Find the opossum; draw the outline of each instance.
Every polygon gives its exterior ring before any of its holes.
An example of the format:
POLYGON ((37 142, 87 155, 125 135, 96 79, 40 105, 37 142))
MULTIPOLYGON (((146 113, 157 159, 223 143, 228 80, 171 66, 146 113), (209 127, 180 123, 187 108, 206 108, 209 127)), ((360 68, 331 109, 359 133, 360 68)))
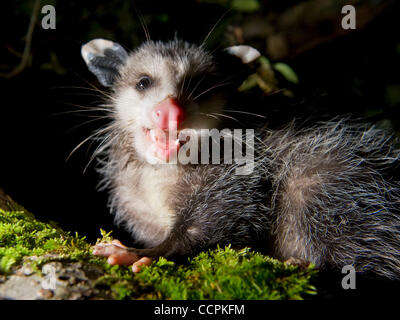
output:
MULTIPOLYGON (((393 140, 386 132, 371 125, 355 123, 342 119, 321 122, 308 128, 299 128, 294 123, 277 129, 256 125, 250 150, 254 156, 252 168, 246 174, 236 172, 242 165, 235 162, 187 164, 176 161, 176 155, 189 142, 199 140, 202 134, 189 136, 190 140, 180 139, 180 134, 188 131, 198 133, 205 129, 235 129, 239 124, 228 119, 239 119, 249 113, 250 106, 235 111, 229 104, 230 91, 226 88, 236 89, 235 75, 245 74, 248 67, 261 55, 255 48, 243 45, 226 48, 214 56, 201 45, 196 45, 177 39, 167 42, 147 41, 129 53, 120 45, 109 40, 95 39, 82 46, 82 55, 90 71, 94 73, 102 85, 110 88, 110 113, 113 120, 109 127, 100 129, 105 134, 98 154, 103 187, 109 191, 110 207, 117 223, 125 226, 135 240, 144 244, 142 249, 124 247, 117 239, 111 244, 98 244, 92 253, 108 258, 109 263, 133 265, 133 271, 140 271, 139 266, 161 256, 178 261, 206 249, 229 244, 236 248, 247 246, 259 249, 282 261, 293 258, 311 262, 321 269, 339 270, 346 265, 352 265, 359 272, 395 279, 400 279, 400 207, 399 178, 392 172, 398 172, 400 153, 393 140), (176 126, 178 135, 172 140, 164 135, 170 133, 171 123, 176 126)), ((244 127, 250 128, 251 120, 244 127)))

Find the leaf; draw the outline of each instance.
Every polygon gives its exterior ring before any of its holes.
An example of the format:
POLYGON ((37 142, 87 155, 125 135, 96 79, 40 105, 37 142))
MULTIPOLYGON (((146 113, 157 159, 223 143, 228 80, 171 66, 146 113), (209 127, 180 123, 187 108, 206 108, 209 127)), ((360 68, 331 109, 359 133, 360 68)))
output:
POLYGON ((297 75, 292 68, 288 65, 284 63, 278 62, 273 65, 273 68, 280 73, 289 81, 297 84, 299 81, 299 79, 297 75))
POLYGON ((241 92, 249 90, 252 88, 256 87, 258 84, 258 79, 257 81, 258 75, 256 74, 251 74, 247 79, 243 81, 243 82, 238 89, 239 92, 241 92))
POLYGON ((258 0, 233 0, 231 5, 234 10, 242 12, 252 12, 257 11, 260 7, 258 0))
POLYGON ((260 64, 264 66, 269 67, 271 66, 271 64, 268 58, 263 55, 259 57, 258 60, 260 64))

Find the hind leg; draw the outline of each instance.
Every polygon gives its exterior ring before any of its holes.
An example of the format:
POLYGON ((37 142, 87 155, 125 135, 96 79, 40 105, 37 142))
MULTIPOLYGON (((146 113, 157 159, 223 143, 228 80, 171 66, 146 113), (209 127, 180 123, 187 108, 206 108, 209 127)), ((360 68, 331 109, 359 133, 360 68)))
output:
POLYGON ((314 216, 319 213, 314 211, 312 205, 314 200, 318 195, 322 182, 320 175, 316 174, 308 173, 302 170, 293 169, 291 174, 282 182, 282 186, 279 191, 279 199, 277 203, 278 207, 277 209, 278 213, 273 232, 275 240, 274 247, 274 253, 280 260, 295 259, 299 259, 312 262, 318 266, 321 262, 321 258, 324 247, 322 242, 317 245, 313 242, 314 237, 313 232, 312 222, 318 219, 314 216))
POLYGON ((282 260, 286 260, 292 257, 309 261, 321 268, 332 268, 340 270, 346 265, 353 265, 357 271, 365 272, 371 270, 378 273, 392 276, 393 271, 400 263, 398 247, 399 232, 398 227, 399 216, 395 213, 388 211, 391 205, 388 201, 390 197, 390 187, 373 171, 358 167, 347 168, 324 164, 326 165, 310 166, 304 166, 302 171, 293 167, 282 181, 276 203, 277 211, 277 216, 274 228, 274 251, 276 257, 282 260))

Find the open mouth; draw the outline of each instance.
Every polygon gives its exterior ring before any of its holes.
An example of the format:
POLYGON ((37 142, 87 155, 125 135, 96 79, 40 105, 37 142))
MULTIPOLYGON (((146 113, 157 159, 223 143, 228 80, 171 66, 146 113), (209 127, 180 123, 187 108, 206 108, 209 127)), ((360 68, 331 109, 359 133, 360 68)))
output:
POLYGON ((178 152, 180 148, 187 141, 179 140, 179 131, 171 132, 167 130, 163 130, 159 128, 152 128, 154 129, 147 128, 143 128, 146 138, 150 145, 149 149, 148 149, 152 156, 154 156, 162 160, 167 162, 177 157, 178 152))

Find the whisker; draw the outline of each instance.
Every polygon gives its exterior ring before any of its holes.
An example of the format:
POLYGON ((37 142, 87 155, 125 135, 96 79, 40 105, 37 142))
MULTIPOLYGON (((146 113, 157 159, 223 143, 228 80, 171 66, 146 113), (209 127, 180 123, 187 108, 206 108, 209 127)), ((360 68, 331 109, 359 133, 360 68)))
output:
POLYGON ((100 137, 93 139, 88 148, 90 149, 91 145, 96 141, 94 140, 102 140, 96 148, 88 162, 83 171, 83 173, 85 173, 90 164, 94 161, 93 160, 112 144, 115 140, 119 138, 123 130, 134 122, 133 120, 129 120, 121 129, 121 124, 115 122, 108 127, 108 128, 113 130, 102 138, 100 137), (118 131, 113 129, 118 128, 118 131))
POLYGON ((251 115, 263 118, 267 118, 265 116, 258 114, 249 112, 234 110, 230 110, 224 109, 224 111, 229 112, 235 113, 239 113, 251 115))
POLYGON ((205 113, 199 113, 199 114, 214 118, 218 120, 221 120, 216 116, 211 114, 205 113))
POLYGON ((66 160, 67 163, 69 159, 80 147, 91 139, 95 138, 95 137, 100 135, 103 134, 103 133, 113 129, 118 126, 114 123, 112 123, 112 124, 108 126, 95 131, 95 132, 90 135, 85 139, 81 142, 71 151, 66 160))
POLYGON ((79 110, 70 110, 73 111, 105 111, 111 113, 115 112, 112 105, 104 104, 98 104, 95 106, 86 106, 72 103, 63 101, 61 103, 66 105, 75 107, 81 109, 79 110))
POLYGON ((190 74, 189 81, 187 87, 188 89, 190 87, 194 72, 193 72, 191 73, 190 74))
POLYGON ((96 92, 98 92, 100 89, 96 87, 96 89, 91 88, 87 87, 79 86, 58 86, 53 89, 75 89, 86 90, 96 92))
POLYGON ((107 110, 105 109, 95 109, 93 110, 73 110, 61 112, 53 113, 52 112, 51 116, 59 116, 69 114, 78 114, 82 113, 84 114, 81 114, 82 116, 90 118, 93 117, 102 117, 107 118, 105 117, 110 117, 110 115, 105 116, 95 115, 89 115, 83 113, 95 112, 107 112, 107 110))
POLYGON ((199 94, 194 98, 193 97, 193 101, 194 101, 200 97, 201 96, 210 91, 219 87, 231 84, 230 82, 225 82, 227 83, 221 83, 213 86, 205 90, 199 94))
POLYGON ((203 94, 211 90, 221 86, 226 85, 232 84, 232 82, 226 82, 228 81, 246 71, 243 71, 245 70, 241 71, 240 71, 224 79, 219 82, 214 86, 204 91, 200 94, 196 96, 193 100, 195 100, 203 94))
POLYGON ((88 81, 82 77, 78 74, 74 72, 75 75, 77 76, 94 90, 94 91, 99 93, 105 97, 112 101, 114 101, 114 97, 113 97, 109 94, 102 90, 98 88, 88 81))
POLYGON ((90 159, 85 167, 83 171, 83 173, 85 173, 87 169, 95 158, 112 143, 112 141, 119 137, 119 134, 117 133, 110 139, 111 134, 110 134, 102 140, 102 141, 97 147, 93 153, 90 159))
POLYGON ((205 79, 205 75, 203 75, 203 77, 199 80, 194 88, 190 93, 188 97, 188 100, 190 100, 193 94, 202 81, 205 79))
POLYGON ((183 79, 179 92, 179 97, 182 97, 184 90, 186 78, 187 74, 185 73, 183 77, 183 79))
POLYGON ((108 117, 101 117, 97 118, 96 116, 96 118, 86 121, 75 126, 65 131, 64 134, 66 134, 80 127, 96 121, 107 119, 111 119, 108 117))
POLYGON ((218 113, 213 113, 211 114, 223 117, 228 118, 235 121, 239 123, 241 123, 239 120, 233 117, 226 115, 218 113))
POLYGON ((68 162, 71 156, 85 143, 95 136, 96 136, 96 134, 92 134, 94 135, 91 135, 78 144, 70 153, 66 159, 66 162, 68 162))
POLYGON ((134 3, 135 2, 131 1, 132 7, 134 8, 135 12, 138 17, 142 28, 145 34, 147 41, 150 41, 151 39, 149 31, 145 22, 144 19, 143 15, 141 13, 134 3))
POLYGON ((230 8, 225 12, 223 14, 217 21, 208 33, 201 43, 201 47, 203 47, 206 43, 208 39, 212 33, 218 25, 232 9, 230 8))

